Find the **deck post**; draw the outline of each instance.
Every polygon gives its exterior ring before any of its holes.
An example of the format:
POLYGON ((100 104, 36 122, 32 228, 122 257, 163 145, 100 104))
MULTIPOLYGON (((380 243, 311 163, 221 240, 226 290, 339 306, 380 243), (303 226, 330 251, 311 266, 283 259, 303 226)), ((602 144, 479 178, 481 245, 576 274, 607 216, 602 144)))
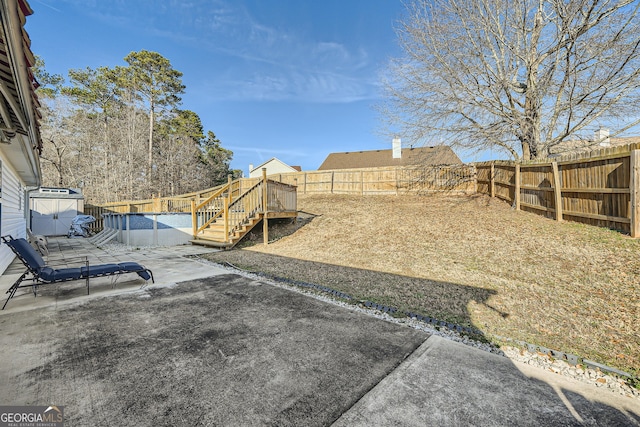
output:
POLYGON ((553 182, 554 192, 554 200, 556 216, 557 221, 563 221, 562 193, 561 184, 561 179, 557 162, 552 162, 552 172, 554 183, 553 182))
POLYGON ((229 222, 230 218, 229 205, 229 199, 225 197, 224 202, 224 241, 226 244, 229 240, 229 222))
POLYGON ((630 234, 632 238, 636 238, 640 237, 640 150, 632 150, 630 156, 630 234))
POLYGON ((521 195, 520 194, 521 188, 520 190, 521 182, 520 184, 521 177, 520 164, 516 162, 515 169, 515 174, 514 178, 515 182, 514 196, 515 202, 515 207, 516 211, 520 210, 521 195))
POLYGON ((491 162, 490 173, 490 196, 491 198, 495 197, 495 163, 491 162))
POLYGON ((196 205, 196 200, 192 198, 191 203, 192 224, 193 232, 193 236, 194 240, 196 238, 197 230, 197 226, 196 205))
POLYGON ((268 226, 267 207, 268 209, 267 197, 268 193, 267 188, 268 183, 267 180, 267 169, 262 167, 262 179, 263 183, 262 194, 262 205, 263 217, 263 241, 264 245, 268 245, 268 226))
POLYGON ((228 203, 231 204, 232 202, 232 175, 230 174, 228 174, 228 180, 227 184, 228 188, 228 203))

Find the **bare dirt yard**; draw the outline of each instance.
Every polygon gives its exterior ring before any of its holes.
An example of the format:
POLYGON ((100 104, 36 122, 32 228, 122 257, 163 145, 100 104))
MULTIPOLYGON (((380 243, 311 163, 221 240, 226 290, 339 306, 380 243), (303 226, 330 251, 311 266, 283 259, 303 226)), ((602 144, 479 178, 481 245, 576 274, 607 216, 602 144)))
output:
POLYGON ((298 207, 307 219, 296 225, 279 225, 271 228, 270 236, 279 238, 267 246, 261 245, 261 237, 243 242, 242 249, 211 254, 206 257, 216 262, 229 262, 241 268, 285 278, 324 285, 361 299, 479 329, 487 340, 499 343, 502 337, 520 340, 573 354, 618 368, 637 376, 640 371, 640 241, 611 230, 567 222, 561 223, 532 214, 514 210, 505 202, 483 196, 432 195, 428 196, 403 196, 299 195, 298 207))

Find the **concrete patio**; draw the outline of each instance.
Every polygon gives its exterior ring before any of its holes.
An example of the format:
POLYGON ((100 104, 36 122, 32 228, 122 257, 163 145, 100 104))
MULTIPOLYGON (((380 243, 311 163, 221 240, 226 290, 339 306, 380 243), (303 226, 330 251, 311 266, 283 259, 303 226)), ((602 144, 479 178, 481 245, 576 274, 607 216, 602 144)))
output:
MULTIPOLYGON (((0 315, 0 402, 4 405, 63 405, 68 425, 89 426, 128 425, 146 426, 169 425, 350 425, 442 425, 521 426, 556 425, 640 425, 640 401, 566 378, 340 306, 256 278, 239 274, 190 257, 212 249, 194 246, 116 250, 96 248, 83 239, 52 239, 50 260, 71 263, 74 256, 87 255, 92 262, 137 261, 154 271, 156 285, 146 284, 135 275, 122 277, 114 287, 109 278, 92 280, 90 296, 81 282, 42 286, 36 299, 26 291, 12 300, 0 315)), ((0 289, 7 289, 21 269, 13 268, 0 278, 0 289)))
MULTIPOLYGON (((193 258, 199 254, 215 251, 216 249, 201 246, 189 245, 166 247, 143 247, 139 248, 108 244, 103 247, 96 247, 84 238, 53 237, 49 239, 49 255, 44 257, 46 262, 59 268, 82 266, 83 258, 87 257, 90 265, 135 261, 152 270, 157 285, 164 285, 210 276, 227 272, 223 270, 217 270, 210 264, 193 258)), ((90 284, 91 295, 88 296, 82 281, 68 282, 38 287, 38 297, 34 298, 29 288, 22 289, 8 304, 5 311, 13 311, 48 306, 66 301, 90 298, 94 296, 139 289, 143 285, 152 285, 150 280, 147 284, 134 273, 117 277, 107 277, 91 279, 90 284)), ((17 258, 0 278, 0 290, 7 289, 20 275, 26 269, 17 258)))

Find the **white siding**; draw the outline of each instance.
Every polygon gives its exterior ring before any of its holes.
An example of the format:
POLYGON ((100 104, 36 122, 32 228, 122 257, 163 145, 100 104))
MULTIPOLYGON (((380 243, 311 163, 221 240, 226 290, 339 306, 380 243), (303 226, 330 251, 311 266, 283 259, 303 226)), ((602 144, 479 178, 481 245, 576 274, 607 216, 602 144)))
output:
MULTIPOLYGON (((0 234, 3 236, 10 235, 15 238, 26 237, 26 223, 24 211, 23 192, 23 187, 16 175, 8 166, 5 162, 2 162, 2 186, 0 220, 0 234)), ((3 272, 14 259, 14 255, 6 245, 2 244, 0 247, 0 272, 3 272)))
POLYGON ((262 177, 262 168, 267 168, 267 175, 277 174, 282 173, 286 173, 297 172, 297 171, 283 162, 276 158, 274 158, 259 166, 250 172, 250 178, 258 177, 262 177))

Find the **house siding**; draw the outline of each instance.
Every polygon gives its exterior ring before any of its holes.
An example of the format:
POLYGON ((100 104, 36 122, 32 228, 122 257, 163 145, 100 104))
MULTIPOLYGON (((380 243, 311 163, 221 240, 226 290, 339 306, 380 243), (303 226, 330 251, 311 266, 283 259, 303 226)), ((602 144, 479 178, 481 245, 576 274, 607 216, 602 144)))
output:
POLYGON ((261 165, 250 171, 250 178, 262 177, 262 168, 267 168, 267 175, 271 175, 275 174, 296 172, 296 170, 286 164, 278 159, 274 158, 266 162, 261 165))
MULTIPOLYGON (((2 186, 0 220, 0 234, 3 236, 10 235, 16 238, 26 236, 26 219, 24 207, 24 187, 17 177, 17 175, 3 160, 2 165, 2 186)), ((0 248, 0 272, 4 272, 14 258, 13 252, 5 245, 1 243, 0 248)))

